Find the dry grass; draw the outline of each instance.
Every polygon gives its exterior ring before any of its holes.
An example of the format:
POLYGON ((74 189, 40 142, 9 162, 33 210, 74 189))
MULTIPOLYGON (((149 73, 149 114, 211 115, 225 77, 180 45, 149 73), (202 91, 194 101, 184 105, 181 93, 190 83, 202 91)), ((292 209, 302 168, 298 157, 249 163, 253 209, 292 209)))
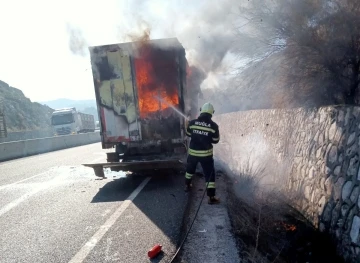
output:
POLYGON ((232 225, 240 250, 240 255, 244 262, 248 263, 291 262, 341 262, 334 253, 334 249, 328 237, 316 231, 310 223, 299 213, 284 202, 280 192, 273 191, 264 191, 260 183, 265 174, 265 169, 260 168, 255 170, 249 162, 242 168, 241 174, 237 176, 232 176, 228 182, 228 209, 232 225), (327 249, 321 250, 320 245, 325 245, 327 249))

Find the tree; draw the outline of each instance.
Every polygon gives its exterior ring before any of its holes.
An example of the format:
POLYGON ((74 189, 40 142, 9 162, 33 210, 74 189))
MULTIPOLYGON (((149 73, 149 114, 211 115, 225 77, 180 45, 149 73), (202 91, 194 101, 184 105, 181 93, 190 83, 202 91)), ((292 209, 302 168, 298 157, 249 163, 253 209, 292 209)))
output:
POLYGON ((338 103, 355 104, 360 104, 359 80, 360 68, 360 2, 356 0, 273 0, 269 1, 255 0, 250 0, 247 4, 240 7, 241 18, 243 23, 238 27, 238 44, 237 53, 241 56, 246 56, 253 60, 260 59, 264 60, 276 53, 282 54, 281 63, 273 66, 279 68, 279 78, 281 78, 285 93, 284 99, 302 104, 310 101, 314 104, 318 105, 338 103))

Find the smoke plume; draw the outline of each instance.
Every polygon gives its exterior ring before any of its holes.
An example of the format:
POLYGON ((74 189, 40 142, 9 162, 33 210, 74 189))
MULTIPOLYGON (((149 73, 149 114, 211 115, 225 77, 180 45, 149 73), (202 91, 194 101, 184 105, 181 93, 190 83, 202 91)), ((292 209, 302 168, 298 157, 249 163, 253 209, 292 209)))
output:
POLYGON ((69 48, 72 53, 76 55, 85 56, 87 53, 87 49, 88 45, 87 41, 84 36, 81 29, 73 26, 68 23, 67 26, 67 30, 69 38, 68 42, 69 48))
MULTIPOLYGON (((87 56, 87 46, 127 42, 137 40, 143 41, 162 38, 177 37, 185 49, 189 64, 204 72, 205 79, 199 79, 205 98, 217 104, 218 113, 223 112, 264 108, 315 106, 321 104, 352 102, 355 94, 360 94, 358 87, 359 69, 360 46, 357 41, 352 47, 352 39, 358 39, 359 11, 357 0, 278 0, 270 1, 256 0, 246 1, 224 0, 220 3, 215 1, 181 1, 135 0, 133 1, 117 1, 120 6, 110 6, 106 8, 118 10, 114 24, 103 24, 101 17, 93 17, 99 21, 99 27, 109 32, 113 32, 113 36, 106 39, 89 39, 83 33, 85 29, 68 25, 69 49, 76 55, 87 56)), ((85 28, 89 33, 93 28, 85 28)))
MULTIPOLYGON (((158 1, 134 1, 128 2, 126 6, 119 15, 121 19, 118 24, 108 25, 117 30, 117 35, 114 37, 118 43, 138 40, 157 39, 161 38, 176 37, 185 48, 189 65, 195 66, 207 76, 213 77, 201 83, 203 87, 205 82, 207 86, 201 88, 213 88, 217 86, 218 81, 217 77, 219 70, 223 75, 229 65, 224 65, 224 58, 231 53, 235 37, 234 30, 237 22, 235 12, 237 5, 237 1, 233 0, 226 0, 221 3, 210 1, 200 1, 197 3, 192 3, 195 1, 183 1, 176 3, 166 3, 158 1), (163 11, 158 15, 159 6, 163 11)), ((83 55, 87 53, 86 49, 89 42, 84 36, 80 29, 68 26, 69 38, 69 47, 72 52, 77 55, 83 55)))

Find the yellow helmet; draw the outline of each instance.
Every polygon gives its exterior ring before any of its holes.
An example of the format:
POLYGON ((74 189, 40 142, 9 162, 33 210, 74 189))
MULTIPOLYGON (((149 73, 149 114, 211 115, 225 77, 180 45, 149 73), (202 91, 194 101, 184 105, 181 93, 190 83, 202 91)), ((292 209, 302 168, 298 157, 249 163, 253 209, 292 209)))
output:
POLYGON ((202 114, 203 113, 208 113, 212 115, 213 115, 215 111, 213 106, 212 104, 207 102, 208 103, 206 103, 202 106, 200 110, 202 114))

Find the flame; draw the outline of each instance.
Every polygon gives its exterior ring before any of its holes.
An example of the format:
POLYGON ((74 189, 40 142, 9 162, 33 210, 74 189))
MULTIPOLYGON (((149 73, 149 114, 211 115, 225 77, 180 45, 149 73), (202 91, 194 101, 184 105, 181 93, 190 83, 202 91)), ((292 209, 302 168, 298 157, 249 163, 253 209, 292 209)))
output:
POLYGON ((296 230, 296 226, 291 224, 287 224, 282 222, 281 224, 282 224, 286 231, 295 231, 296 230))
POLYGON ((166 109, 172 106, 176 106, 179 104, 179 100, 177 84, 177 72, 174 57, 169 61, 167 57, 156 52, 147 44, 145 44, 140 47, 140 57, 135 58, 134 62, 136 74, 136 81, 138 89, 138 94, 140 115, 141 119, 147 117, 151 113, 166 109))

